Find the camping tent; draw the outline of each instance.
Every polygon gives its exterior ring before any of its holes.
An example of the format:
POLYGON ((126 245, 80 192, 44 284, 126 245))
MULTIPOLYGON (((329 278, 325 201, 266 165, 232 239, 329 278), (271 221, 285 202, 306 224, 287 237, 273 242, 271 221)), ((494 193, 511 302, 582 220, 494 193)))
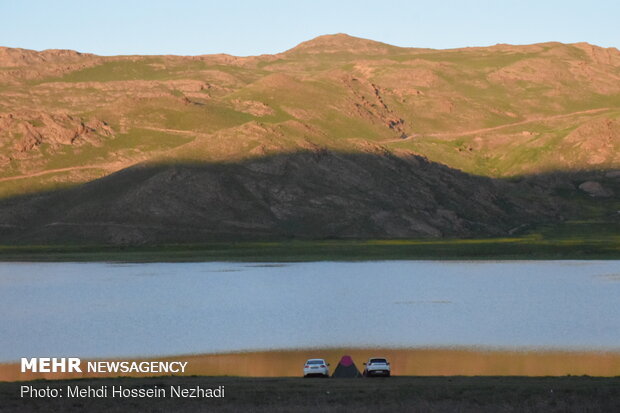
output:
POLYGON ((341 359, 333 373, 331 377, 338 378, 353 378, 362 377, 361 373, 360 373, 355 364, 350 356, 346 355, 341 358, 341 359))

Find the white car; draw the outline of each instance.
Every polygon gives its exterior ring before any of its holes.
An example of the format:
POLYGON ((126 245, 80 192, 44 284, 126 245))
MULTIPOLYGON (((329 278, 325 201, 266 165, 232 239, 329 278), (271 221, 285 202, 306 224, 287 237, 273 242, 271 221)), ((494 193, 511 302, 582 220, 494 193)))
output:
POLYGON ((324 359, 310 359, 305 362, 303 373, 304 371, 304 377, 317 376, 325 377, 329 377, 329 363, 326 363, 324 359))
POLYGON ((386 358, 369 358, 368 362, 364 363, 365 367, 363 375, 366 377, 381 376, 390 377, 391 373, 390 363, 388 362, 386 358))

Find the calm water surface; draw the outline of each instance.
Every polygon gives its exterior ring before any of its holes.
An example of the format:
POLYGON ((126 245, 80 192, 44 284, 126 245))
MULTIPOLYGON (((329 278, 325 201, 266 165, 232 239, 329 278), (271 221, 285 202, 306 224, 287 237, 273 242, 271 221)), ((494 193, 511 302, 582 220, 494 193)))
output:
POLYGON ((349 346, 362 347, 477 346, 507 348, 620 349, 620 261, 448 262, 414 261, 388 261, 384 262, 323 262, 290 264, 196 263, 113 264, 99 263, 0 263, 0 361, 10 361, 25 357, 62 356, 98 357, 143 356, 264 349, 349 346))

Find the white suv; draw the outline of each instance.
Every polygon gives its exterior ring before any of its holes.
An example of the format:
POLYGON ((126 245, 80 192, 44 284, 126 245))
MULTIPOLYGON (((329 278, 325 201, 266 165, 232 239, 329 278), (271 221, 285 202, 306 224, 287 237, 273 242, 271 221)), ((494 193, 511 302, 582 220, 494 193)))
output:
POLYGON ((381 376, 390 377, 391 373, 390 363, 384 358, 370 358, 367 363, 364 363, 365 367, 363 375, 366 377, 376 376, 381 375, 381 376))
POLYGON ((329 364, 323 359, 310 359, 305 362, 303 373, 304 371, 304 377, 316 376, 329 377, 329 364))

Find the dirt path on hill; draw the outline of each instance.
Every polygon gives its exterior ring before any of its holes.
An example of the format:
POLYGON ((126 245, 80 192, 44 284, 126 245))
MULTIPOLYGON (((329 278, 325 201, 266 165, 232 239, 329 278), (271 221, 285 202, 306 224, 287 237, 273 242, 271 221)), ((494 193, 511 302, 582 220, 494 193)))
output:
POLYGON ((185 135, 189 135, 195 137, 205 136, 210 135, 209 133, 193 131, 191 130, 186 130, 172 129, 153 127, 141 126, 140 129, 156 131, 161 132, 178 134, 185 135))
POLYGON ((427 133, 415 135, 415 134, 403 139, 392 139, 380 142, 382 143, 405 142, 420 137, 457 137, 494 131, 516 126, 523 125, 530 123, 560 119, 577 115, 586 114, 590 114, 612 110, 616 108, 599 108, 597 109, 593 109, 562 114, 545 117, 527 119, 522 121, 487 128, 483 128, 472 130, 456 132, 427 133))
POLYGON ((36 172, 20 175, 5 177, 0 178, 0 182, 4 182, 9 181, 23 179, 57 173, 68 172, 79 170, 97 169, 112 170, 116 170, 120 169, 129 165, 130 164, 124 163, 109 163, 107 164, 87 165, 77 166, 62 168, 52 169, 36 172))
MULTIPOLYGON (((69 172, 81 170, 98 169, 103 169, 113 172, 145 160, 143 159, 130 162, 115 162, 91 165, 82 165, 63 168, 59 168, 51 169, 19 175, 4 177, 0 177, 0 183, 10 181, 24 179, 56 173, 69 172)), ((171 129, 152 127, 141 127, 141 129, 186 135, 190 135, 194 137, 200 137, 210 135, 206 133, 183 130, 171 129)), ((151 152, 149 158, 153 158, 166 152, 167 150, 162 151, 155 151, 151 152)), ((191 141, 171 149, 175 149, 193 141, 191 141)))

